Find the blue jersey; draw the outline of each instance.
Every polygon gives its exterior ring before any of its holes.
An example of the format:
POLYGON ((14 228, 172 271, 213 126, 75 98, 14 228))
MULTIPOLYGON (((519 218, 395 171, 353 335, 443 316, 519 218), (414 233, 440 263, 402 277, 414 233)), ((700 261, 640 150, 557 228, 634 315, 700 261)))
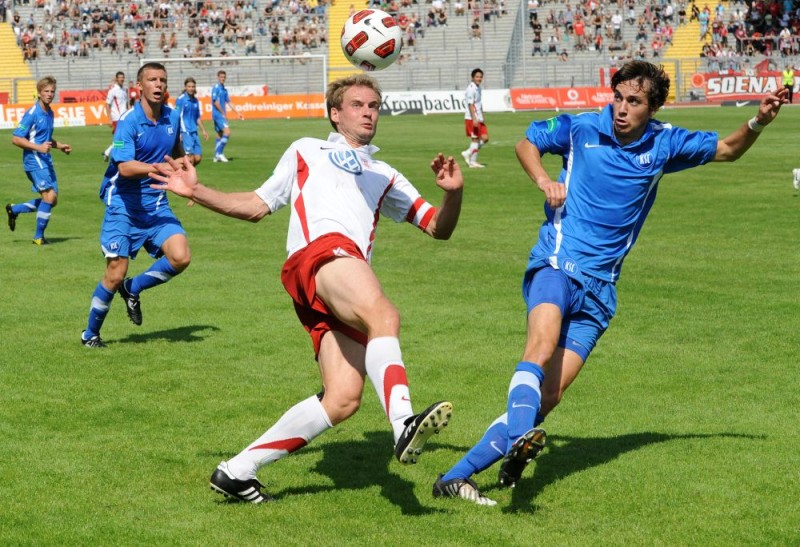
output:
POLYGON ((172 155, 179 137, 179 119, 176 111, 165 105, 162 106, 161 115, 157 123, 150 121, 142 110, 141 103, 137 102, 135 106, 124 113, 120 119, 115 134, 109 166, 106 170, 100 191, 100 197, 110 209, 122 209, 130 214, 151 213, 169 207, 165 191, 151 189, 150 184, 154 182, 150 177, 128 179, 120 176, 118 164, 134 160, 146 163, 164 163, 164 155, 172 155))
POLYGON ((176 101, 176 110, 178 111, 180 119, 180 128, 181 132, 198 132, 198 121, 201 111, 201 104, 195 95, 194 98, 185 92, 180 95, 176 101))
POLYGON ((538 242, 531 251, 529 269, 549 264, 578 279, 584 274, 609 282, 616 282, 619 277, 623 260, 634 244, 654 201, 659 181, 663 175, 711 162, 715 157, 718 137, 714 132, 693 132, 654 120, 649 121, 642 138, 623 147, 614 136, 612 105, 602 111, 572 115, 564 115, 530 124, 525 137, 542 152, 562 155, 563 167, 559 180, 567 186, 567 196, 564 205, 554 210, 545 204, 546 219, 540 230, 538 242))
POLYGON ((212 117, 226 119, 227 117, 227 104, 230 103, 229 95, 227 90, 223 84, 218 83, 213 86, 211 95, 212 105, 212 117), (215 105, 217 101, 222 109, 220 111, 215 105))
MULTIPOLYGON (((45 111, 38 100, 35 105, 28 109, 14 131, 13 136, 24 138, 33 143, 39 145, 52 140, 52 136, 54 124, 54 115, 53 110, 45 111)), ((23 170, 32 171, 48 168, 53 166, 51 154, 25 149, 23 153, 23 170)))

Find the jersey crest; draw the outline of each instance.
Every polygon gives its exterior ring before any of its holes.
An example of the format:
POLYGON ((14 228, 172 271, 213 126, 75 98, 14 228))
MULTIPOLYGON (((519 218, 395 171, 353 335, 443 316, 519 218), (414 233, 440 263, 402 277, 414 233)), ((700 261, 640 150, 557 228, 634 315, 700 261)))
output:
POLYGON ((329 153, 328 156, 329 160, 337 167, 349 173, 356 175, 360 175, 363 171, 363 166, 356 152, 352 150, 337 150, 329 153))

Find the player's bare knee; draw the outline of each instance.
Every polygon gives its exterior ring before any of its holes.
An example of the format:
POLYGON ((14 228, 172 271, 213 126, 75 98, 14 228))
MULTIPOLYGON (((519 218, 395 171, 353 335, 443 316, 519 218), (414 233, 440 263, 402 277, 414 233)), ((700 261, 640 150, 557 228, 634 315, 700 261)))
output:
POLYGON ((398 336, 400 328, 400 316, 399 312, 392 302, 384 297, 373 302, 369 307, 365 309, 364 317, 364 321, 370 337, 377 336, 398 336))
POLYGON ((349 396, 345 394, 337 394, 326 390, 321 401, 329 418, 334 425, 347 419, 353 415, 359 410, 361 403, 361 397, 349 396))

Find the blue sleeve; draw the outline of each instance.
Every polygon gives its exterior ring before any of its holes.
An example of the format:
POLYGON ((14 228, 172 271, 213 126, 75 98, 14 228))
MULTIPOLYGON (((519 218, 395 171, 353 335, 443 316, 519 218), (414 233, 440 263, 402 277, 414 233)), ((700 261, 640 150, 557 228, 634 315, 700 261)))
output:
POLYGON ((136 145, 136 127, 132 120, 133 116, 129 116, 120 121, 115 132, 113 146, 111 157, 114 162, 118 164, 135 159, 136 145))
POLYGON ((542 153, 548 153, 560 155, 564 155, 569 153, 570 143, 570 135, 572 120, 572 116, 565 114, 544 120, 532 122, 526 131, 526 138, 542 153))
POLYGON ((712 162, 715 156, 718 142, 718 134, 714 132, 691 132, 683 128, 673 128, 670 137, 670 159, 664 167, 664 173, 672 173, 712 162))
POLYGON ((14 132, 13 131, 13 136, 29 139, 30 130, 33 126, 35 122, 33 112, 32 114, 33 108, 29 108, 23 116, 14 132))

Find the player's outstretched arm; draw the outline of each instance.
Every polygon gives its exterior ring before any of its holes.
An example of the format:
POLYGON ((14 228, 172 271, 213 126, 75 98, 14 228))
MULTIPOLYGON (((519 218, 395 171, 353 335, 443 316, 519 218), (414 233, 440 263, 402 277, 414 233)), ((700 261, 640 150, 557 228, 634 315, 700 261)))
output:
POLYGON ((763 129, 773 121, 778 114, 782 105, 788 102, 788 89, 782 89, 774 94, 768 94, 761 100, 757 114, 728 136, 718 142, 714 161, 734 161, 740 158, 755 142, 763 129))
POLYGON ((450 238, 457 224, 461 209, 463 185, 463 175, 458 164, 452 156, 446 158, 440 153, 431 161, 431 168, 435 175, 436 184, 445 191, 442 202, 434 217, 428 225, 425 231, 434 238, 445 240, 450 238))
POLYGON ((235 218, 256 222, 271 213, 268 207, 255 192, 226 193, 205 186, 198 181, 196 169, 186 156, 179 161, 166 155, 166 162, 152 165, 155 171, 149 175, 162 184, 150 184, 151 188, 159 190, 167 190, 175 194, 189 199, 215 212, 235 218))

